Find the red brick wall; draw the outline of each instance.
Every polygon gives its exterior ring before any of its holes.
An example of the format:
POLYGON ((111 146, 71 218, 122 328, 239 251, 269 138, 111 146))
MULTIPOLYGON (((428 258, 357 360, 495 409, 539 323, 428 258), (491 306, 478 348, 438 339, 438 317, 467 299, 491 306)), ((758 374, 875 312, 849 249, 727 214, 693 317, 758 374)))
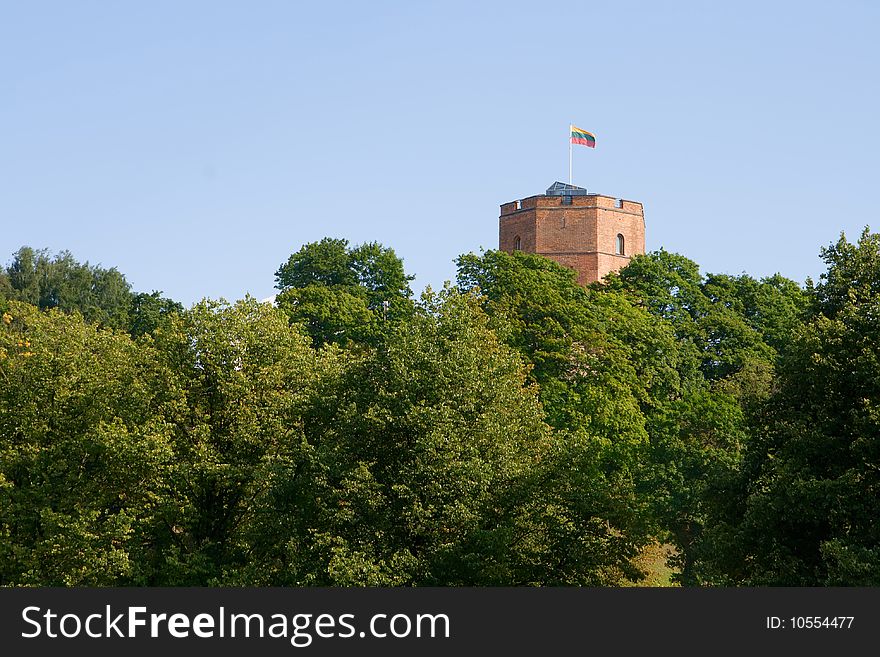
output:
POLYGON ((521 250, 530 253, 536 253, 536 233, 535 210, 521 211, 507 217, 502 216, 499 221, 499 249, 508 252, 514 252, 515 239, 518 235, 521 240, 521 250))
POLYGON ((585 284, 600 280, 611 271, 617 270, 628 262, 631 255, 645 252, 645 230, 642 205, 638 202, 619 200, 610 197, 593 195, 572 197, 570 206, 563 203, 563 197, 549 196, 536 196, 502 205, 499 223, 499 249, 510 252, 514 251, 515 237, 520 236, 522 251, 542 254, 578 271, 578 283, 585 284), (624 235, 625 249, 623 257, 615 254, 617 234, 624 235))
POLYGON ((537 231, 536 252, 541 254, 580 252, 593 252, 597 250, 596 209, 590 208, 580 208, 569 206, 540 208, 536 211, 537 217, 537 231))
POLYGON ((586 285, 596 281, 595 273, 598 268, 597 260, 598 255, 594 253, 584 253, 582 254, 556 254, 548 256, 560 264, 574 270, 578 273, 577 282, 581 285, 586 285))

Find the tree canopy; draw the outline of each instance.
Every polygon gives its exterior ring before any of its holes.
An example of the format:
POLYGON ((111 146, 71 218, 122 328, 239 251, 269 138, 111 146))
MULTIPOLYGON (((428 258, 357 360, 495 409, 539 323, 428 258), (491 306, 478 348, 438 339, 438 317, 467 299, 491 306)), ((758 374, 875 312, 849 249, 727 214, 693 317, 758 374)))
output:
POLYGON ((0 310, 5 309, 9 301, 22 301, 44 310, 56 308, 69 313, 74 312, 81 314, 87 322, 101 326, 130 331, 135 336, 152 331, 168 314, 182 311, 183 305, 161 296, 161 292, 133 293, 125 277, 115 268, 108 269, 78 262, 69 251, 63 251, 52 257, 47 250, 35 250, 29 247, 22 247, 13 256, 11 263, 6 267, 0 267, 0 310))
POLYGON ((276 287, 280 290, 276 302, 287 314, 292 322, 301 324, 316 346, 332 342, 342 345, 373 342, 383 322, 409 316, 413 309, 409 284, 413 277, 405 274, 402 260, 392 250, 374 242, 349 248, 348 240, 325 238, 318 242, 306 244, 276 271, 276 287))
POLYGON ((821 252, 828 271, 803 287, 781 276, 703 274, 695 261, 663 250, 639 256, 598 285, 578 286, 573 272, 542 256, 494 251, 460 256, 456 283, 414 298, 403 262, 389 247, 330 238, 304 245, 276 270, 277 304, 204 300, 187 309, 158 292, 135 293, 120 272, 23 247, 0 272, 0 586, 118 585, 219 586, 627 585, 645 578, 644 557, 664 545, 675 582, 684 585, 879 585, 880 577, 878 406, 880 395, 880 237, 866 230, 855 244, 842 237, 821 252))

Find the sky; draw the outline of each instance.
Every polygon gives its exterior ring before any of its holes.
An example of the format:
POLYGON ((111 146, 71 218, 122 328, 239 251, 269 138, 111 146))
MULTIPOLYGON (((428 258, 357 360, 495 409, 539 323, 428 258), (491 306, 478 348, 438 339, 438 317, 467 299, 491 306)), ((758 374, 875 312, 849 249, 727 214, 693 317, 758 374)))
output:
POLYGON ((844 233, 855 240, 866 225, 879 230, 880 132, 874 127, 880 112, 880 3, 870 1, 800 2, 422 2, 162 1, 147 2, 0 0, 0 263, 22 246, 71 251, 78 260, 120 269, 138 292, 157 290, 188 305, 202 298, 269 297, 273 292, 275 270, 304 244, 327 236, 393 247, 415 279, 416 289, 454 279, 457 255, 497 247, 499 205, 539 193, 568 175, 568 127, 570 122, 597 135, 597 148, 574 147, 574 183, 594 192, 644 203, 648 251, 663 248, 694 259, 704 271, 767 276, 777 272, 801 282, 823 272, 820 250, 844 233))

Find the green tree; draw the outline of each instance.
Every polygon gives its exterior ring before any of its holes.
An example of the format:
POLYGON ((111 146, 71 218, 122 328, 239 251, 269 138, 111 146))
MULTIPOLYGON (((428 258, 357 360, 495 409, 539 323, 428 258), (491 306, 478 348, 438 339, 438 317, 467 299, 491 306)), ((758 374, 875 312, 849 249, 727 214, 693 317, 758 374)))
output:
POLYGON ((306 244, 276 271, 277 303, 288 315, 292 321, 303 325, 316 346, 331 342, 343 345, 351 342, 366 343, 372 342, 383 323, 407 317, 413 312, 409 282, 413 277, 405 274, 402 261, 392 250, 374 242, 350 248, 347 240, 326 238, 318 242, 306 244))
POLYGON ((880 585, 880 532, 876 520, 880 491, 878 435, 880 431, 880 381, 877 376, 880 359, 880 236, 865 231, 856 245, 843 238, 821 253, 829 269, 810 290, 810 304, 816 313, 807 326, 798 330, 780 361, 776 389, 760 416, 756 417, 753 439, 749 442, 738 495, 719 507, 712 531, 713 549, 705 554, 706 567, 714 570, 716 582, 755 585, 880 585))
POLYGON ((544 480, 546 488, 535 493, 560 512, 555 526, 556 553, 567 556, 587 545, 572 527, 594 526, 603 521, 610 532, 603 538, 614 568, 559 569, 561 583, 607 584, 639 576, 627 563, 660 530, 650 501, 655 494, 644 471, 651 452, 649 421, 669 400, 681 397, 700 380, 695 353, 683 348, 666 322, 646 312, 625 295, 605 287, 584 288, 577 285, 574 273, 541 256, 491 251, 479 256, 471 254, 459 258, 459 284, 467 289, 479 290, 497 333, 533 366, 532 375, 539 386, 548 421, 555 429, 560 442, 555 445, 552 472, 544 480))
POLYGON ((81 313, 88 322, 119 329, 127 329, 131 298, 130 287, 123 275, 114 268, 107 269, 77 262, 69 252, 63 251, 52 258, 47 251, 36 251, 28 247, 21 247, 6 270, 6 294, 8 298, 32 304, 42 309, 57 308, 69 312, 76 311, 81 313))
POLYGON ((134 344, 127 336, 87 325, 79 315, 65 315, 56 310, 41 312, 27 304, 11 302, 0 323, 0 585, 107 585, 143 583, 149 575, 145 570, 158 508, 163 502, 165 476, 172 457, 169 431, 161 416, 165 384, 151 348, 134 344))
POLYGON ((0 267, 0 312, 4 312, 8 307, 9 300, 14 298, 14 291, 12 287, 8 276, 4 268, 0 267))
POLYGON ((654 403, 645 410, 651 450, 645 461, 642 479, 650 494, 657 519, 676 548, 677 580, 684 585, 697 585, 711 577, 702 561, 702 555, 710 553, 716 539, 708 527, 715 527, 716 517, 739 489, 738 479, 753 417, 770 393, 777 354, 783 350, 802 321, 805 298, 800 286, 778 275, 759 281, 746 275, 735 277, 717 274, 702 275, 696 263, 680 255, 662 251, 633 257, 629 265, 608 278, 607 289, 624 293, 670 325, 677 339, 682 386, 671 394, 653 395, 654 403), (696 377, 691 366, 697 365, 696 377))
MULTIPOLYGON (((725 487, 738 471, 747 437, 747 411, 769 395, 774 352, 745 317, 748 304, 738 300, 741 295, 756 307, 763 297, 720 288, 724 282, 749 288, 750 279, 729 280, 711 276, 713 296, 694 262, 666 252, 638 258, 603 285, 577 287, 573 273, 548 259, 533 255, 489 252, 481 256, 467 255, 459 259, 459 283, 466 288, 479 289, 498 333, 533 365, 532 375, 539 384, 548 420, 564 440, 558 444, 559 470, 539 496, 567 490, 571 512, 611 521, 632 555, 651 538, 675 544, 679 581, 695 585, 704 578, 697 562, 704 546, 703 531, 717 500, 725 498, 725 487)), ((758 306, 751 315, 775 328, 779 323, 758 306)), ((559 551, 567 555, 573 542, 560 543, 559 551)))
POLYGON ((172 493, 159 511, 161 521, 152 560, 154 576, 151 585, 217 585, 248 563, 258 563, 268 535, 254 528, 278 522, 269 497, 277 479, 301 467, 305 409, 309 408, 321 361, 304 336, 277 309, 249 298, 234 304, 206 301, 181 314, 170 315, 168 325, 159 327, 145 340, 155 344, 161 363, 171 377, 170 396, 177 403, 166 406, 165 422, 170 428, 174 458, 166 478, 172 493))
POLYGON ((763 341, 778 353, 783 352, 790 342, 793 334, 800 326, 806 317, 808 298, 806 291, 797 283, 778 274, 758 280, 745 274, 735 277, 719 274, 708 274, 702 287, 704 293, 714 305, 722 305, 744 319, 749 326, 760 334, 763 341))
POLYGON ((510 576, 516 500, 525 476, 546 450, 549 430, 542 420, 535 389, 524 386, 525 372, 519 359, 495 339, 474 299, 452 292, 426 295, 419 311, 409 321, 393 324, 376 349, 342 354, 334 346, 327 350, 337 368, 321 382, 315 404, 305 423, 304 462, 274 480, 272 513, 263 516, 261 556, 239 574, 240 581, 285 584, 354 585, 430 585, 502 583, 510 576))
POLYGON ((166 323, 172 314, 181 314, 184 309, 182 304, 161 296, 161 292, 155 291, 151 293, 137 293, 132 295, 131 306, 129 311, 128 328, 131 335, 137 337, 153 332, 160 326, 166 323))
POLYGON ((625 291, 635 296, 650 312, 671 322, 679 339, 692 345, 701 355, 701 369, 708 380, 719 381, 758 364, 772 365, 779 350, 787 344, 792 333, 802 321, 806 303, 804 292, 796 283, 777 275, 758 281, 746 275, 735 277, 717 274, 702 276, 696 263, 682 256, 661 250, 655 253, 634 256, 628 266, 608 277, 609 289, 625 291))

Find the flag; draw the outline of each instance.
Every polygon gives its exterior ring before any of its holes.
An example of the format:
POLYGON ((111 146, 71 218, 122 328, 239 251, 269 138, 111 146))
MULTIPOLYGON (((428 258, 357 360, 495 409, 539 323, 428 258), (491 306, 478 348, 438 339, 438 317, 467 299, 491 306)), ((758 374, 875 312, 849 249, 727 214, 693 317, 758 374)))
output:
POLYGON ((571 143, 583 145, 593 148, 595 148, 596 144, 595 136, 591 133, 571 125, 571 135, 570 139, 571 143))

